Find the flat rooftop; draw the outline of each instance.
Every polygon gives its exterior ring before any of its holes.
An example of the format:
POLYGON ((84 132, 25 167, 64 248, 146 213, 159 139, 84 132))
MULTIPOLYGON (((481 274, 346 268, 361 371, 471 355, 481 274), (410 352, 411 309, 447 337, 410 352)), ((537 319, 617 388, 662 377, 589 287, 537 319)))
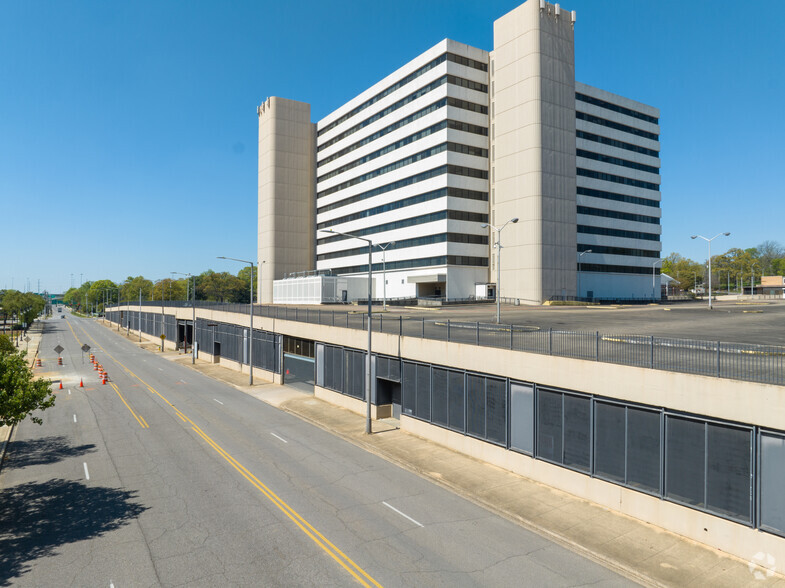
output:
MULTIPOLYGON (((719 301, 714 303, 714 310, 708 310, 708 302, 704 300, 642 305, 578 306, 516 306, 504 304, 500 307, 502 323, 528 327, 532 329, 593 332, 598 331, 603 334, 650 335, 664 337, 769 345, 785 345, 785 300, 737 301, 719 301)), ((490 323, 495 322, 495 304, 479 304, 447 306, 439 308, 425 308, 389 306, 383 319, 412 318, 443 321, 448 319, 458 321, 490 323)), ((318 306, 324 312, 364 312, 365 305, 337 306, 318 306)), ((374 305, 374 312, 381 311, 381 305, 374 305)), ((314 306, 299 306, 313 310, 314 306)))

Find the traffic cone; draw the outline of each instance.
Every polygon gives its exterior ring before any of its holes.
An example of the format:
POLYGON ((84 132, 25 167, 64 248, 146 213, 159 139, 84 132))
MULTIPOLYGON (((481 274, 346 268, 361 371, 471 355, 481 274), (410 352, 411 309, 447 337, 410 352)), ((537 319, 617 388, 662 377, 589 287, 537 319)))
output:
POLYGON ((97 362, 94 366, 94 371, 98 371, 98 365, 97 362))
POLYGON ((105 375, 102 379, 102 384, 105 385, 107 380, 106 379, 105 375))
POLYGON ((63 389, 62 380, 59 383, 59 389, 61 390, 63 389))
POLYGON ((79 387, 82 388, 84 387, 83 381, 80 377, 80 383, 79 387))

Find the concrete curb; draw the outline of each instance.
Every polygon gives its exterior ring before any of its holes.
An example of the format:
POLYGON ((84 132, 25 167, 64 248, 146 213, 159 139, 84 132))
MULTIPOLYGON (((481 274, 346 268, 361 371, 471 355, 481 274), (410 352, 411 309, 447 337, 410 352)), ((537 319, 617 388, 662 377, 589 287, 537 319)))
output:
POLYGON ((14 430, 14 425, 10 426, 4 426, 0 427, 0 471, 2 471, 3 466, 5 458, 7 447, 14 430))

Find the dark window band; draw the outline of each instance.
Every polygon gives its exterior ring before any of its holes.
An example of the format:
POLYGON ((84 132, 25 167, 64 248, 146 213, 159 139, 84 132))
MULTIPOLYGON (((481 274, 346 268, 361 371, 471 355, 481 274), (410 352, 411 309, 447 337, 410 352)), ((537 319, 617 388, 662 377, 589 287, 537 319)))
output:
POLYGON ((464 189, 449 187, 428 192, 361 211, 326 221, 317 224, 317 229, 322 229, 327 228, 348 222, 421 203, 448 196, 473 200, 488 201, 488 193, 464 189))
POLYGON ((322 176, 317 178, 317 183, 325 181, 342 173, 379 157, 387 154, 407 145, 445 129, 463 130, 467 132, 472 132, 487 135, 487 128, 451 120, 443 120, 438 123, 375 151, 331 171, 322 176))
POLYGON ((576 138, 583 139, 626 150, 635 152, 654 157, 659 157, 659 151, 654 150, 629 143, 624 142, 587 132, 579 130, 576 131, 576 138))
POLYGON ((611 121, 592 115, 578 111, 576 111, 576 119, 582 120, 624 132, 656 141, 659 141, 659 136, 656 134, 622 124, 611 121))
POLYGON ((576 149, 576 156, 601 162, 629 168, 654 174, 659 174, 659 168, 615 157, 614 157, 580 149, 576 149))
POLYGON ((350 197, 319 208, 317 212, 326 212, 406 186, 439 176, 439 175, 452 174, 483 179, 488 179, 488 171, 452 165, 444 165, 391 183, 350 197))
POLYGON ((659 225, 661 220, 657 217, 628 213, 605 209, 593 208, 579 205, 577 208, 577 213, 582 214, 608 218, 611 218, 659 225))
POLYGON ((578 253, 590 250, 592 253, 601 254, 656 258, 660 258, 661 251, 639 249, 616 247, 604 246, 600 245, 578 244, 577 249, 578 253))
POLYGON ((659 191, 659 185, 654 183, 642 181, 597 171, 577 168, 577 175, 591 178, 601 180, 613 182, 651 190, 655 191, 659 191))
POLYGON ((660 201, 649 199, 604 191, 581 187, 577 187, 577 194, 610 200, 646 206, 660 208, 660 201))
MULTIPOLYGON (((621 273, 645 275, 652 276, 652 267, 625 266, 621 265, 595 264, 581 263, 581 272, 621 273)), ((655 267, 655 275, 660 275, 660 269, 655 267)))
MULTIPOLYGON (((386 267, 386 271, 401 269, 405 269, 421 267, 448 265, 473 266, 488 267, 488 258, 484 257, 458 256, 447 255, 443 256, 387 262, 386 267)), ((364 273, 368 271, 368 264, 338 268, 331 268, 331 274, 338 275, 356 273, 364 273)), ((372 271, 377 272, 382 271, 382 263, 374 263, 372 266, 372 271)))
MULTIPOLYGON (((430 235, 397 241, 389 246, 386 250, 388 251, 438 243, 450 242, 488 245, 488 235, 477 235, 461 233, 442 233, 440 234, 430 235)), ((366 254, 368 250, 368 246, 364 246, 346 250, 336 251, 317 256, 317 261, 321 261, 362 254, 366 254)))
POLYGON ((600 235, 635 239, 655 241, 660 241, 660 235, 656 234, 634 231, 607 228, 583 225, 577 225, 577 233, 600 235))
MULTIPOLYGON (((483 112, 477 109, 485 109, 485 114, 487 114, 487 107, 466 101, 450 97, 443 98, 419 111, 384 128, 372 134, 353 144, 348 146, 317 162, 317 168, 341 157, 388 134, 445 106, 453 106, 467 110, 483 112)), ((459 123, 472 128, 460 129, 477 134, 488 135, 488 128, 466 123, 459 123)))
POLYGON ((444 62, 449 61, 483 71, 487 71, 487 64, 450 53, 445 53, 403 78, 402 79, 340 117, 323 128, 318 130, 317 136, 328 131, 387 96, 444 62))
POLYGON ((419 89, 411 94, 394 103, 383 110, 373 115, 327 141, 317 146, 317 152, 343 139, 412 102, 445 84, 452 84, 476 90, 487 94, 487 85, 476 82, 448 74, 419 89))
POLYGON ((446 151, 455 152, 487 158, 487 149, 449 142, 435 146, 366 173, 326 189, 317 193, 317 198, 325 197, 332 194, 409 165, 423 160, 446 151))
MULTIPOLYGON (((352 235, 361 236, 418 225, 441 220, 454 220, 483 223, 488 223, 488 215, 486 214, 454 210, 444 210, 416 217, 409 218, 374 226, 369 228, 352 231, 352 235)), ((317 240, 317 245, 321 245, 351 238, 343 235, 331 235, 333 236, 322 238, 317 240)))
POLYGON ((655 124, 659 124, 658 118, 612 103, 580 93, 576 92, 576 99, 580 101, 584 102, 641 120, 655 124))

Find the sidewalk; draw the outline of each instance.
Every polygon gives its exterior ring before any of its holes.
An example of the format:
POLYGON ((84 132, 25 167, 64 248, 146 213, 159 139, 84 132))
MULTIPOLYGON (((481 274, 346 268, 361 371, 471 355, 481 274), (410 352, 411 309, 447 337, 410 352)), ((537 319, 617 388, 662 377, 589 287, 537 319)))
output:
MULTIPOLYGON (((38 353, 38 349, 43 335, 43 323, 40 321, 35 321, 26 334, 30 339, 29 343, 23 340, 20 346, 21 351, 27 350, 27 354, 26 358, 30 367, 32 368, 38 353)), ((0 427, 0 469, 2 469, 7 444, 13 431, 13 427, 4 425, 0 427)))
MULTIPOLYGON (((647 586, 703 586, 724 587, 757 586, 785 588, 785 576, 774 574, 721 552, 649 524, 603 508, 584 500, 458 453, 400 430, 397 421, 391 419, 373 422, 373 435, 364 435, 365 417, 316 399, 311 395, 292 388, 258 380, 253 387, 248 387, 248 375, 198 359, 193 369, 299 417, 389 461, 445 487, 487 509, 607 567, 628 578, 647 586)), ((162 355, 183 365, 191 366, 191 356, 167 352, 162 355)))

